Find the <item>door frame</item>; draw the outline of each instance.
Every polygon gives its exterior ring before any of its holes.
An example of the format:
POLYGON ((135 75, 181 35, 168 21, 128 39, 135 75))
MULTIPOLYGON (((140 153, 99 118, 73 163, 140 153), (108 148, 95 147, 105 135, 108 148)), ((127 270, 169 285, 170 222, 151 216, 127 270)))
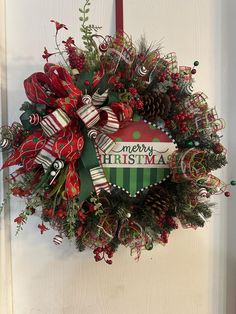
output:
MULTIPOLYGON (((13 314, 13 300, 12 277, 12 262, 11 239, 11 229, 10 208, 9 201, 5 203, 4 208, 0 216, 0 313, 13 314)), ((0 121, 1 125, 6 125, 8 121, 7 98, 7 63, 6 40, 6 0, 0 0, 0 70, 0 121)), ((4 178, 8 175, 8 169, 0 172, 0 183, 2 188, 0 195, 1 205, 8 193, 8 184, 4 182, 4 178)), ((6 158, 5 154, 3 153, 0 159, 2 161, 6 158)))

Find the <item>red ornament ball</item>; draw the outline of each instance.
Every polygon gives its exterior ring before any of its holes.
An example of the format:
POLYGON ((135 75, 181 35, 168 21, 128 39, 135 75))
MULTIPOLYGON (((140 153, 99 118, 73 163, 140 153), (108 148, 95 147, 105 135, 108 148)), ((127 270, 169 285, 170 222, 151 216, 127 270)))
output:
POLYGON ((85 86, 89 86, 90 84, 89 80, 85 80, 84 83, 85 86))
POLYGON ((230 197, 231 195, 229 191, 228 191, 223 194, 227 197, 230 197))

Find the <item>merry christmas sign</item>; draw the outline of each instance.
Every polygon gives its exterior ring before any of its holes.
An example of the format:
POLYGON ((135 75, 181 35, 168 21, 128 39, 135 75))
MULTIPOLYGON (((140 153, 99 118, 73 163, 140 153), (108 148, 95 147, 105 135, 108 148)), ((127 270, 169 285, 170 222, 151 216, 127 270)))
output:
POLYGON ((169 167, 168 158, 176 148, 172 140, 166 132, 140 120, 141 121, 135 121, 122 128, 111 136, 116 143, 113 149, 107 154, 101 154, 100 156, 103 167, 108 180, 113 185, 123 188, 132 195, 145 188, 156 183, 160 183, 164 179, 169 176, 170 171, 169 167))

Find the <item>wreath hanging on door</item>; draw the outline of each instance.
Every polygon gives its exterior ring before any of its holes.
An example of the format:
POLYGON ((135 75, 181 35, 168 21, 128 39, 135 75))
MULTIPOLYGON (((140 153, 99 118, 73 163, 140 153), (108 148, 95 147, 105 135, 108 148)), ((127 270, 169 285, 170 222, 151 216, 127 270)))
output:
POLYGON ((210 195, 223 193, 228 197, 227 185, 210 172, 226 165, 226 150, 220 142, 219 132, 224 128, 224 121, 218 117, 216 110, 208 107, 206 94, 199 92, 193 92, 193 79, 199 62, 195 61, 192 67, 186 66, 178 66, 175 52, 162 56, 159 47, 155 48, 147 45, 144 38, 140 39, 139 47, 135 47, 130 37, 124 33, 117 33, 114 37, 98 35, 99 27, 87 24, 90 2, 86 1, 84 8, 80 10, 82 24, 81 28, 84 50, 77 47, 73 38, 69 37, 64 43, 63 51, 58 41, 58 31, 68 28, 63 24, 52 20, 55 25, 57 52, 51 53, 45 48, 43 56, 46 61, 43 72, 34 73, 23 82, 28 101, 24 102, 21 107, 20 123, 15 122, 10 126, 2 126, 0 130, 0 146, 3 151, 9 151, 10 155, 4 163, 3 168, 20 165, 8 178, 11 194, 15 196, 25 198, 26 206, 15 219, 17 226, 17 232, 22 229, 29 217, 37 211, 43 221, 37 225, 42 235, 50 225, 57 233, 52 241, 59 245, 64 237, 75 240, 76 246, 80 252, 88 247, 93 249, 95 261, 104 260, 110 265, 112 256, 120 243, 127 246, 139 257, 142 249, 151 250, 155 242, 166 244, 170 233, 180 225, 193 228, 202 227, 211 214, 210 195), (61 55, 63 65, 49 63, 48 59, 54 55, 61 55))

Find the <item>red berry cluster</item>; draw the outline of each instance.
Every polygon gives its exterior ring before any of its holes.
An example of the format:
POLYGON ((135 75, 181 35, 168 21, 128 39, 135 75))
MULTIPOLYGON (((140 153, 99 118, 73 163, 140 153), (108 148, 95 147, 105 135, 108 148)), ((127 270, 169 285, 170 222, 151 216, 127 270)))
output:
POLYGON ((167 73, 165 72, 161 72, 158 77, 159 82, 163 83, 166 79, 167 77, 167 73))
POLYGON ((132 102, 131 100, 130 105, 131 107, 135 107, 139 110, 143 109, 144 104, 143 103, 140 98, 140 97, 136 88, 132 87, 128 88, 129 92, 133 97, 132 102))
POLYGON ((179 73, 172 73, 171 76, 172 82, 175 83, 177 83, 175 82, 179 79, 180 75, 179 73))
POLYGON ((175 125, 175 123, 171 120, 166 120, 165 123, 165 127, 169 129, 172 129, 173 127, 172 123, 173 124, 175 125))
POLYGON ((159 213, 156 219, 156 221, 159 227, 162 228, 163 228, 163 226, 165 221, 165 217, 166 217, 164 212, 160 212, 162 213, 159 213))
POLYGON ((113 257, 114 251, 110 245, 106 245, 103 247, 97 247, 93 250, 94 256, 95 261, 97 262, 103 260, 108 264, 112 265, 112 261, 111 258, 113 257))
POLYGON ((168 92, 170 99, 172 102, 176 102, 177 101, 176 92, 178 92, 180 88, 178 84, 178 81, 180 77, 180 74, 178 73, 172 73, 171 75, 172 85, 168 92))
POLYGON ((180 87, 179 88, 178 82, 177 82, 180 76, 179 73, 173 73, 171 74, 172 84, 172 90, 177 91, 179 91, 180 87))
POLYGON ((192 113, 181 112, 178 114, 176 114, 173 118, 175 122, 176 122, 179 129, 181 133, 185 133, 188 129, 187 125, 187 121, 192 120, 194 118, 194 114, 192 113))
POLYGON ((55 216, 62 219, 66 217, 67 215, 66 209, 65 211, 63 208, 59 208, 55 213, 55 216))
POLYGON ((178 229, 178 225, 174 219, 172 218, 174 217, 168 216, 166 220, 167 224, 173 229, 178 229))
POLYGON ((71 37, 70 37, 65 41, 63 41, 68 57, 69 63, 72 69, 77 69, 80 73, 83 69, 85 64, 85 55, 82 53, 78 54, 77 51, 77 49, 73 38, 71 37))
POLYGON ((164 232, 163 230, 160 236, 159 239, 162 243, 168 243, 168 238, 169 234, 165 229, 164 232))

